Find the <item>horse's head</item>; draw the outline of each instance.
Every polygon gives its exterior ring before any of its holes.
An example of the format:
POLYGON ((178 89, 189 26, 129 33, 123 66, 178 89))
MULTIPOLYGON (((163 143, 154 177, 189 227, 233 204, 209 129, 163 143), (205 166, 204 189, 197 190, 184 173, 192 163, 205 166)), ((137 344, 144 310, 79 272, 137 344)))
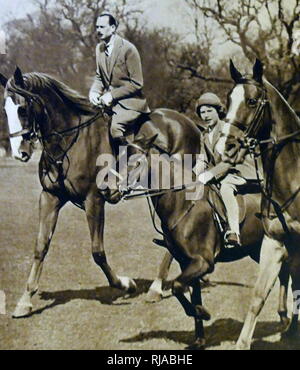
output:
POLYGON ((36 116, 41 110, 40 104, 34 99, 32 94, 28 91, 27 91, 21 70, 17 67, 13 76, 9 80, 0 73, 0 82, 5 89, 4 92, 4 110, 7 118, 9 130, 9 135, 13 157, 24 162, 28 161, 31 157, 32 153, 33 141, 35 130, 34 124, 36 116))
POLYGON ((235 84, 229 95, 229 101, 228 112, 225 119, 226 123, 222 132, 224 140, 221 151, 223 152, 222 158, 225 162, 229 162, 233 164, 241 163, 244 159, 247 152, 247 146, 245 144, 250 142, 251 138, 256 138, 261 129, 263 118, 265 112, 266 98, 266 90, 263 84, 263 64, 257 59, 253 67, 253 76, 244 76, 237 70, 232 61, 230 61, 230 68, 231 76, 235 84))

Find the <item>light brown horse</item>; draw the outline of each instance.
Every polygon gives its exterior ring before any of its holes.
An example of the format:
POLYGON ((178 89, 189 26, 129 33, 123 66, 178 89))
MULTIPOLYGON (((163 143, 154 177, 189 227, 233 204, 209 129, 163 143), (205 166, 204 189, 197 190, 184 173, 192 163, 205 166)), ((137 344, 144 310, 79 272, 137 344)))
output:
POLYGON ((250 348, 252 336, 254 331, 258 316, 274 284, 280 270, 283 261, 287 261, 292 280, 292 288, 294 296, 294 306, 291 323, 285 335, 299 337, 298 325, 300 286, 300 177, 298 170, 300 166, 300 121, 296 114, 277 89, 268 82, 263 76, 263 67, 260 61, 256 60, 253 69, 253 74, 244 76, 239 72, 231 61, 230 65, 231 75, 236 85, 232 90, 229 96, 229 110, 226 118, 228 122, 224 135, 223 159, 233 164, 241 162, 244 158, 246 151, 251 150, 262 159, 264 174, 264 184, 262 188, 262 216, 265 233, 261 254, 260 272, 254 290, 254 297, 247 315, 245 323, 238 342, 238 348, 246 349, 250 348))

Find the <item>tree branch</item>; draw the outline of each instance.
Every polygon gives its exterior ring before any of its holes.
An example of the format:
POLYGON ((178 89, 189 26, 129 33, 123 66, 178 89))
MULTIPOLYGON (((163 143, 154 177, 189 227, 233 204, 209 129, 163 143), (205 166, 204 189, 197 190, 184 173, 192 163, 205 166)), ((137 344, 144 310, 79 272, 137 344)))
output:
POLYGON ((177 64, 177 66, 176 67, 183 70, 188 71, 190 72, 190 76, 193 77, 198 78, 205 81, 209 82, 224 83, 228 83, 232 84, 232 80, 222 78, 214 77, 206 77, 199 73, 196 69, 186 65, 177 64))

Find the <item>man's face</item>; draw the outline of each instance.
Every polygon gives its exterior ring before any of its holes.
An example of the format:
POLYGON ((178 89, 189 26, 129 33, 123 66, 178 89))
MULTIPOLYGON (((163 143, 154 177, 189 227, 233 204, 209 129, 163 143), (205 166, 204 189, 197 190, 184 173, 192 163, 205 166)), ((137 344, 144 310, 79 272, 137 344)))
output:
POLYGON ((217 111, 214 107, 206 105, 204 105, 200 107, 200 117, 205 123, 209 125, 213 125, 217 123, 219 119, 218 113, 217 111))
POLYGON ((96 24, 96 28, 97 34, 101 40, 108 42, 114 33, 116 29, 115 25, 110 25, 109 22, 109 17, 107 16, 101 16, 103 17, 98 17, 96 24))

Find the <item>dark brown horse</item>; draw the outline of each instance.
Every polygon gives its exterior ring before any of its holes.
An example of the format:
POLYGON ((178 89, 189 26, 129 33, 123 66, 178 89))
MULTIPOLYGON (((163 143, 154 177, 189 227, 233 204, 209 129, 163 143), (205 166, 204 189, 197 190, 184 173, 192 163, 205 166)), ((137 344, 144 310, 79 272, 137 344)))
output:
MULTIPOLYGON (((200 283, 199 279, 212 272, 217 261, 230 262, 244 257, 248 255, 258 262, 264 231, 262 223, 256 216, 260 209, 260 196, 256 194, 248 194, 245 198, 246 213, 241 228, 241 240, 244 248, 232 250, 225 250, 223 246, 223 237, 217 228, 212 207, 208 201, 209 187, 205 186, 203 197, 196 201, 188 199, 188 193, 195 190, 191 188, 176 192, 168 191, 152 197, 152 203, 155 210, 160 219, 163 232, 165 245, 170 253, 180 265, 182 272, 172 283, 172 292, 184 309, 187 315, 195 318, 195 341, 192 348, 203 348, 205 344, 203 321, 211 317, 202 304, 200 283), (188 300, 184 294, 189 286, 192 288, 191 301, 188 300)), ((170 158, 179 159, 182 154, 194 155, 200 153, 201 139, 201 133, 192 122, 187 119, 182 119, 177 126, 172 127, 172 131, 167 132, 166 126, 154 124, 158 137, 164 137, 164 151, 158 145, 154 145, 150 137, 147 143, 142 127, 134 142, 134 143, 143 148, 143 154, 147 156, 148 165, 153 165, 158 155, 168 153, 170 158)), ((283 322, 287 324, 286 298, 283 293, 287 290, 288 274, 285 266, 281 270, 280 279, 282 288, 280 298, 279 314, 283 322)), ((166 273, 171 260, 166 253, 161 272, 166 273)), ((171 187, 175 179, 174 172, 168 173, 161 171, 160 176, 171 176, 171 187)), ((112 192, 113 201, 117 199, 116 194, 112 192)), ((161 278, 155 282, 160 286, 161 278)), ((109 193, 105 194, 109 197, 109 193)))
POLYGON ((239 348, 245 349, 250 348, 251 340, 259 314, 274 284, 280 270, 283 261, 287 260, 292 280, 292 288, 294 296, 294 306, 291 324, 285 334, 289 336, 299 336, 298 325, 300 286, 300 186, 300 176, 298 171, 300 164, 300 121, 296 114, 276 88, 271 85, 263 76, 263 67, 260 61, 256 60, 253 69, 253 74, 243 76, 231 62, 230 67, 232 78, 236 84, 229 96, 230 103, 227 117, 228 125, 224 134, 225 139, 223 148, 225 160, 234 164, 242 161, 247 150, 252 150, 262 159, 264 174, 264 185, 262 189, 262 216, 265 233, 261 254, 260 272, 255 286, 253 299, 241 334, 238 343, 239 348))

